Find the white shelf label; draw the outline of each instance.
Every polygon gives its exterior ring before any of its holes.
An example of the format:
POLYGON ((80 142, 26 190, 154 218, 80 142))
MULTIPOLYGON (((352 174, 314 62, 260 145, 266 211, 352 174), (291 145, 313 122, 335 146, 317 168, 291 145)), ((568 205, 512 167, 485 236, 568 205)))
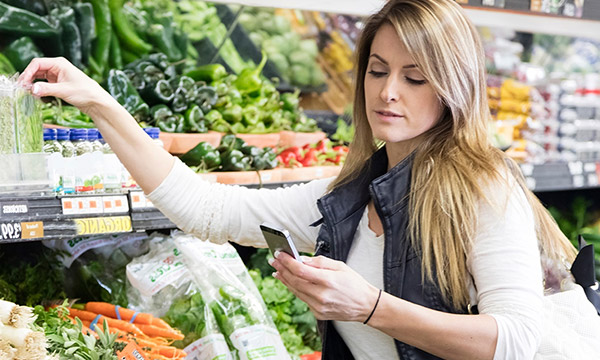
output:
POLYGON ((117 196, 107 196, 102 198, 104 206, 104 213, 129 213, 129 207, 126 195, 119 195, 117 196))
POLYGON ((585 179, 583 175, 577 175, 573 176, 573 186, 576 187, 581 187, 585 185, 585 179))
POLYGON ((581 175, 583 172, 583 163, 581 162, 569 162, 568 164, 569 170, 571 175, 581 175))
POLYGON ((595 172, 597 167, 596 164, 597 163, 585 163, 584 166, 584 170, 586 173, 595 172))
POLYGON ((536 182, 534 178, 530 177, 526 177, 525 180, 527 186, 530 190, 534 190, 536 186, 536 182))
POLYGON ((588 186, 597 186, 599 185, 598 180, 598 176, 595 174, 589 174, 587 178, 588 179, 587 184, 588 182, 588 186))
POLYGON ((522 164, 520 165, 523 175, 527 177, 532 175, 532 174, 534 167, 532 164, 522 164))

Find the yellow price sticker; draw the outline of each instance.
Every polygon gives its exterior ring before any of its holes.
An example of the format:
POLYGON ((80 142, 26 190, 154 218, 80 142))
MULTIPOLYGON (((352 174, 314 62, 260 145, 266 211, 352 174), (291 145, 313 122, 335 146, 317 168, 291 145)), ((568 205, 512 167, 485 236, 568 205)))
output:
POLYGON ((77 235, 103 234, 108 233, 119 233, 132 231, 132 227, 131 218, 128 216, 116 216, 112 217, 100 217, 90 218, 74 219, 75 223, 77 226, 77 235))

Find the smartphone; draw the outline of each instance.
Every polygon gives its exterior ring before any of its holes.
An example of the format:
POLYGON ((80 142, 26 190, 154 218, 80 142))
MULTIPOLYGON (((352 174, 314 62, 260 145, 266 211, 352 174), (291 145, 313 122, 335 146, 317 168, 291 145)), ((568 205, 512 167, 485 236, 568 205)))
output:
POLYGON ((294 257, 297 261, 302 262, 299 254, 294 244, 288 231, 274 226, 266 223, 262 223, 260 227, 264 237, 273 255, 277 251, 281 251, 285 252, 294 257))

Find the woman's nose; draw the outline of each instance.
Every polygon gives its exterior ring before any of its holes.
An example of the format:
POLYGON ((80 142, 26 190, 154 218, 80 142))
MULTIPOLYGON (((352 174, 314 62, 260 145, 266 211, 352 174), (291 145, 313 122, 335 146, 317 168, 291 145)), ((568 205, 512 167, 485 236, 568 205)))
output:
POLYGON ((383 88, 381 89, 380 96, 382 100, 386 103, 390 103, 398 101, 400 94, 399 96, 400 89, 399 84, 397 80, 390 76, 386 81, 383 88))

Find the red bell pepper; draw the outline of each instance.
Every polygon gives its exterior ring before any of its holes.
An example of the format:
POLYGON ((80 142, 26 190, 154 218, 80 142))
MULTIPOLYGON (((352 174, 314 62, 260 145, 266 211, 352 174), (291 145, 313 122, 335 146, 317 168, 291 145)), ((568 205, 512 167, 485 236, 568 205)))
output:
POLYGON ((317 153, 318 153, 316 149, 312 148, 308 149, 304 156, 300 161, 300 162, 304 167, 309 166, 314 166, 318 162, 317 153))
POLYGON ((321 152, 327 152, 329 149, 330 142, 328 138, 321 140, 317 143, 316 147, 317 151, 321 152))

